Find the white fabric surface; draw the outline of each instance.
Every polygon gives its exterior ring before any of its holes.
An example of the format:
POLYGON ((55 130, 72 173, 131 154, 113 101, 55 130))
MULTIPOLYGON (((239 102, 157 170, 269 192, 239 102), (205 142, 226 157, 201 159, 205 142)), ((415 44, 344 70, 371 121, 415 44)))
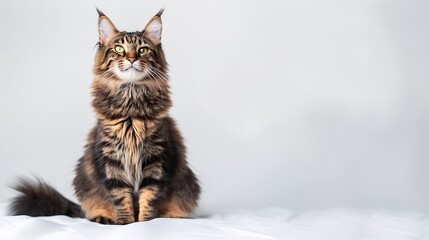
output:
POLYGON ((26 216, 0 216, 0 239, 45 240, 63 239, 78 240, 93 240, 98 239, 109 240, 134 239, 157 240, 191 240, 195 239, 244 240, 278 239, 291 240, 329 240, 333 239, 344 240, 362 239, 377 240, 429 240, 429 215, 416 212, 403 212, 380 210, 373 210, 339 209, 311 211, 297 213, 281 208, 268 208, 259 210, 238 210, 225 213, 211 215, 207 217, 192 219, 155 219, 151 221, 137 223, 121 226, 96 224, 84 219, 75 219, 63 216, 45 217, 34 218, 26 216))

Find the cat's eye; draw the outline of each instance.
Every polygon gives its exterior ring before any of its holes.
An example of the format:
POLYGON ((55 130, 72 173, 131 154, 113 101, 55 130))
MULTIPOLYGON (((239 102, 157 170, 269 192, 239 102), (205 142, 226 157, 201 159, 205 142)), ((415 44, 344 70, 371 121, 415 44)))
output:
POLYGON ((143 47, 139 49, 139 53, 140 55, 144 55, 144 54, 148 53, 149 49, 148 47, 143 47))
POLYGON ((118 45, 116 46, 115 46, 114 50, 118 53, 123 53, 125 51, 123 47, 118 45))

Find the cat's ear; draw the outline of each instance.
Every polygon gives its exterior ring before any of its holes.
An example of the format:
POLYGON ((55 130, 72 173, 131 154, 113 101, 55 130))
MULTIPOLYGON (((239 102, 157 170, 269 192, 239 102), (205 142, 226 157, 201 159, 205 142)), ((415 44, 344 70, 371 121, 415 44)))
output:
POLYGON ((160 44, 161 40, 162 29, 162 25, 161 16, 164 10, 165 9, 161 9, 149 22, 144 29, 144 33, 145 37, 146 37, 156 45, 156 46, 160 44))
POLYGON ((97 11, 99 15, 98 24, 99 40, 102 45, 104 45, 108 43, 112 36, 119 32, 110 19, 102 12, 97 8, 97 11))

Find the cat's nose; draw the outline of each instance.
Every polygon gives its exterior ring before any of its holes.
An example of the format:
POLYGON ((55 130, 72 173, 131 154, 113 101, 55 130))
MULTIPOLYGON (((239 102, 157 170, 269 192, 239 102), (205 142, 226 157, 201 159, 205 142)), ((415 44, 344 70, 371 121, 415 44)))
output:
POLYGON ((131 64, 137 59, 133 57, 128 57, 127 59, 131 64))

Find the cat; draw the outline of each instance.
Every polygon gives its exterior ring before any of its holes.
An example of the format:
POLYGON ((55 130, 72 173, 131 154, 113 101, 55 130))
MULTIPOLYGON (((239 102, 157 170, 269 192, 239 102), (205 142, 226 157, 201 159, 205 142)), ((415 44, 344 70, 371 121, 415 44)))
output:
POLYGON ((161 44, 162 23, 161 18, 163 8, 149 21, 143 31, 131 32, 118 31, 114 24, 104 13, 97 9, 99 15, 98 24, 99 37, 93 70, 94 79, 92 85, 92 105, 95 112, 97 121, 95 126, 89 134, 83 157, 78 160, 73 184, 80 206, 65 198, 53 188, 38 178, 36 181, 22 178, 14 187, 20 194, 14 198, 10 206, 10 214, 15 215, 46 216, 55 215, 67 215, 73 217, 85 217, 92 221, 105 224, 126 224, 139 221, 146 221, 158 217, 186 218, 197 207, 200 191, 199 182, 186 161, 185 148, 182 137, 173 119, 169 116, 168 112, 172 104, 169 94, 167 64, 161 44))

